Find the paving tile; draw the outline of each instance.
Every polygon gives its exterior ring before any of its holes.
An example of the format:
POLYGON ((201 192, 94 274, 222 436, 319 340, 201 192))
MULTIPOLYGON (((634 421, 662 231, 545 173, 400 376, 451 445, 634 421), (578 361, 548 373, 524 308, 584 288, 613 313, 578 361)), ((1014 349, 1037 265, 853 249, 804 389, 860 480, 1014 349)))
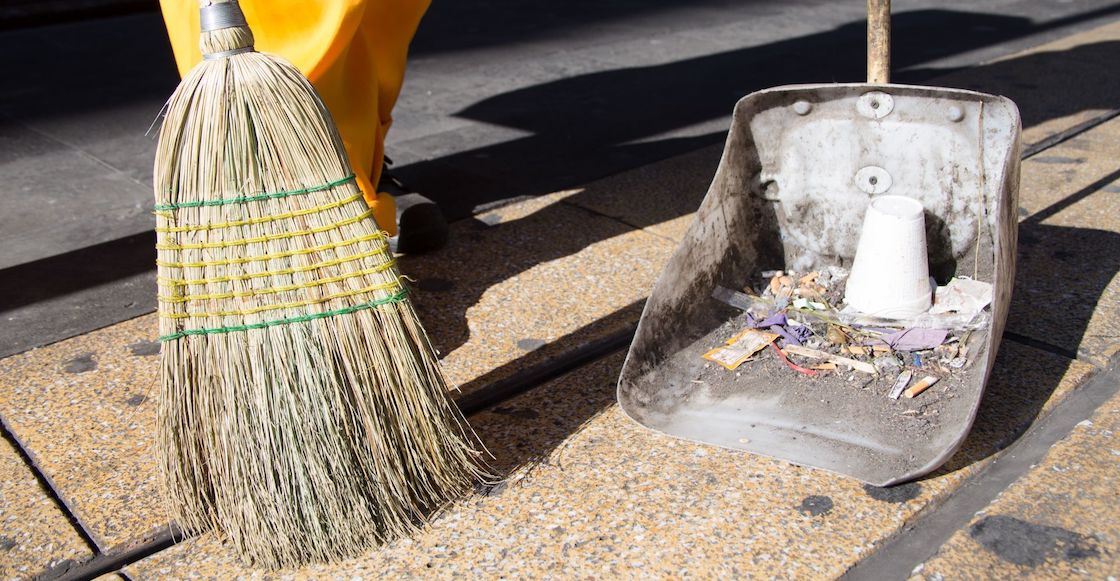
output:
POLYGON ((566 193, 565 201, 619 220, 676 242, 683 238, 715 174, 724 146, 719 144, 594 182, 586 187, 566 193))
MULTIPOLYGON (((1120 134, 1120 119, 1115 119, 1024 161, 1021 168, 1020 217, 1025 219, 1040 212, 1047 211, 1047 217, 1068 202, 1070 195, 1092 193, 1092 187, 1100 188, 1098 181, 1118 178, 1117 172, 1120 168, 1120 143, 1116 142, 1120 134)), ((1097 218, 1096 227, 1106 223, 1097 218)), ((1070 225, 1068 219, 1065 225, 1070 225)))
MULTIPOLYGON (((453 234, 459 242, 436 254, 402 259, 404 271, 417 280, 416 304, 437 348, 442 351, 449 379, 466 393, 634 323, 640 314, 641 302, 672 246, 663 239, 561 202, 559 197, 543 197, 480 214, 478 220, 458 223, 453 234)), ((148 315, 56 344, 0 360, 0 411, 31 449, 103 548, 117 545, 161 525, 166 519, 158 492, 152 446, 158 371, 156 316, 148 315)))
POLYGON ((1015 290, 1008 322, 1008 330, 1079 353, 1102 364, 1120 347, 1120 246, 1120 207, 1115 193, 1120 191, 1120 150, 1120 120, 1108 123, 1026 162, 1023 174, 1023 205, 1030 212, 1020 224, 1019 253, 1015 290))
MULTIPOLYGON (((344 562, 276 573, 287 578, 341 578, 348 575, 423 578, 479 577, 496 578, 648 577, 657 578, 701 577, 832 578, 840 573, 922 511, 928 510, 976 471, 1042 408, 1042 402, 1060 396, 1083 379, 1090 366, 1010 343, 1003 350, 980 423, 966 447, 972 458, 916 483, 890 489, 871 488, 847 478, 770 459, 687 442, 654 433, 625 418, 614 402, 614 388, 622 357, 614 355, 472 418, 472 424, 496 457, 495 466, 510 478, 502 485, 475 494, 451 507, 418 536, 344 562)), ((236 557, 213 535, 205 535, 150 557, 127 570, 140 579, 173 578, 189 574, 205 578, 219 573, 260 579, 264 573, 241 569, 236 557)))
POLYGON ((0 243, 5 249, 0 264, 3 268, 146 230, 155 224, 145 202, 151 198, 151 191, 114 168, 108 167, 77 150, 19 124, 0 120, 0 179, 5 197, 4 213, 0 217, 0 243), (51 167, 49 175, 43 176, 42 167, 51 167))
POLYGON ((1065 438, 1051 448, 1045 459, 1001 494, 989 507, 975 516, 967 527, 962 528, 930 559, 916 571, 914 578, 927 580, 960 578, 985 579, 1067 579, 1076 578, 1113 579, 1120 569, 1120 512, 1116 500, 1116 476, 1120 469, 1120 396, 1116 396, 1100 407, 1091 419, 1080 424, 1065 438))
POLYGON ((530 200, 481 214, 476 219, 455 224, 452 234, 456 242, 437 253, 402 259, 402 271, 418 280, 417 308, 443 359, 450 380, 468 391, 493 380, 635 323, 639 315, 642 302, 673 246, 671 242, 564 203, 559 195, 530 200))
POLYGON ((5 438, 0 438, 0 495, 0 579, 26 578, 39 573, 66 560, 80 560, 92 556, 92 552, 64 514, 48 495, 13 445, 5 438))
POLYGON ((157 392, 157 347, 151 342, 156 336, 155 316, 146 316, 44 348, 0 360, 0 410, 11 429, 28 448, 78 516, 92 531, 95 540, 103 549, 124 542, 154 526, 164 519, 155 479, 157 469, 151 449, 154 436, 154 398, 157 392))

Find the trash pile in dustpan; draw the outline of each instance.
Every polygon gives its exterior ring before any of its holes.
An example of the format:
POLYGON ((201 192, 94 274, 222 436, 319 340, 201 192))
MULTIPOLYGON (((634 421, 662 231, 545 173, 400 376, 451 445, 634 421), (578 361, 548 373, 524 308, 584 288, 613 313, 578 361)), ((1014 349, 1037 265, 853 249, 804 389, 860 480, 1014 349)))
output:
POLYGON ((953 373, 967 368, 976 353, 968 347, 972 331, 987 328, 990 319, 987 309, 992 300, 991 284, 959 276, 933 291, 934 283, 929 277, 923 208, 916 200, 900 196, 881 196, 870 203, 851 272, 837 266, 807 273, 772 271, 760 273, 760 287, 744 286, 744 293, 718 286, 712 297, 744 311, 737 323, 744 326, 723 344, 708 351, 702 357, 732 371, 763 356, 777 359, 793 373, 816 379, 824 374, 848 374, 848 379, 889 399, 913 398, 937 384, 950 389, 953 373))
POLYGON ((992 293, 991 284, 959 277, 937 289, 933 307, 918 317, 892 320, 867 316, 841 306, 848 271, 835 267, 805 274, 779 271, 762 272, 760 288, 748 286, 741 292, 718 286, 712 297, 744 311, 740 329, 722 345, 715 346, 702 356, 729 371, 769 358, 781 363, 792 373, 814 378, 829 374, 842 375, 889 398, 914 397, 941 381, 970 366, 977 354, 968 347, 973 330, 987 327, 992 293))

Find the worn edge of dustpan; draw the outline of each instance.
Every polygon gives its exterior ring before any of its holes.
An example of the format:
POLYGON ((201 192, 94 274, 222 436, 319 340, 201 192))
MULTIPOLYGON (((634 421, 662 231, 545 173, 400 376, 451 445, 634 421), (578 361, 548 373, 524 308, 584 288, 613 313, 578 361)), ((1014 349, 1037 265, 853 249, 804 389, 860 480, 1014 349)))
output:
MULTIPOLYGON (((959 89, 893 84, 846 83, 789 85, 766 89, 745 96, 736 104, 731 126, 717 171, 701 205, 676 250, 660 274, 646 303, 617 384, 616 398, 625 415, 640 425, 673 437, 749 452, 858 479, 877 486, 887 486, 912 480, 927 474, 941 466, 960 449, 973 425, 995 360, 1008 311, 1014 279, 1021 138, 1021 121, 1017 106, 1005 97, 959 89), (698 337, 686 338, 668 346, 651 337, 650 320, 659 314, 672 313, 671 319, 681 321, 702 312, 700 307, 688 307, 687 297, 707 297, 718 282, 714 276, 680 282, 681 271, 710 276, 716 269, 704 270, 695 265, 703 258, 712 266, 722 263, 729 252, 744 250, 724 241, 719 257, 698 257, 688 252, 689 248, 717 232, 712 227, 722 219, 723 233, 741 230, 745 223, 740 216, 728 215, 726 202, 732 198, 749 199, 754 195, 748 192, 741 196, 719 191, 734 182, 730 176, 737 175, 738 183, 746 183, 751 171, 737 165, 741 160, 732 158, 735 147, 754 147, 748 112, 753 108, 755 114, 772 107, 755 107, 762 101, 782 93, 790 95, 800 91, 830 92, 839 98, 849 94, 877 90, 903 95, 947 98, 982 102, 987 116, 998 106, 1011 132, 1004 138, 989 135, 1004 155, 987 157, 981 166, 985 175, 984 195, 993 197, 988 206, 995 210, 990 226, 999 232, 993 238, 993 288, 992 317, 988 332, 985 357, 972 365, 983 363, 984 367, 966 419, 959 423, 951 445, 946 446, 933 459, 890 478, 873 480, 830 468, 817 466, 762 452, 699 440, 667 432, 643 422, 627 403, 627 382, 634 384, 657 365, 638 370, 635 355, 641 349, 651 352, 663 363, 674 353, 687 346, 698 337)), ((741 202, 735 208, 741 212, 751 210, 749 203, 741 202)))

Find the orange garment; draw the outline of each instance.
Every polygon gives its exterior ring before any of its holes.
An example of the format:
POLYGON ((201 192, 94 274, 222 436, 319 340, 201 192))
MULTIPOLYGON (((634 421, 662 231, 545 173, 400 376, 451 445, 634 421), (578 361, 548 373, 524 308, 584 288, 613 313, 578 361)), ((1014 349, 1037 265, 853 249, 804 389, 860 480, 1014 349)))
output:
MULTIPOLYGON (((384 154, 384 140, 392 121, 391 114, 403 82, 408 46, 431 0, 239 0, 253 34, 257 50, 278 55, 293 63, 315 86, 338 127, 360 186, 379 226, 391 234, 396 234, 395 207, 391 196, 376 192, 384 154)), ((201 60, 199 45, 199 0, 161 0, 163 15, 180 73, 184 74, 201 60)))

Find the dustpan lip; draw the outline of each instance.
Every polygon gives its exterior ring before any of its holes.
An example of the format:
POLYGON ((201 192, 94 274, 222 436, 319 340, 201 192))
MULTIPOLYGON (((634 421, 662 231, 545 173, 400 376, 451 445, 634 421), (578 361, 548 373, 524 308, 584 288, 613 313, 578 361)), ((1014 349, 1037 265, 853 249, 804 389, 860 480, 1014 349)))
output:
POLYGON ((987 105, 997 105, 1007 108, 1017 124, 1021 122, 1021 115, 1016 103, 1006 96, 965 89, 936 86, 888 83, 800 83, 770 87, 749 93, 738 100, 735 106, 736 113, 740 107, 746 107, 753 101, 762 97, 785 92, 802 92, 828 90, 845 91, 858 88, 899 90, 913 94, 917 92, 931 93, 935 92, 946 98, 961 98, 961 100, 981 100, 987 105))

